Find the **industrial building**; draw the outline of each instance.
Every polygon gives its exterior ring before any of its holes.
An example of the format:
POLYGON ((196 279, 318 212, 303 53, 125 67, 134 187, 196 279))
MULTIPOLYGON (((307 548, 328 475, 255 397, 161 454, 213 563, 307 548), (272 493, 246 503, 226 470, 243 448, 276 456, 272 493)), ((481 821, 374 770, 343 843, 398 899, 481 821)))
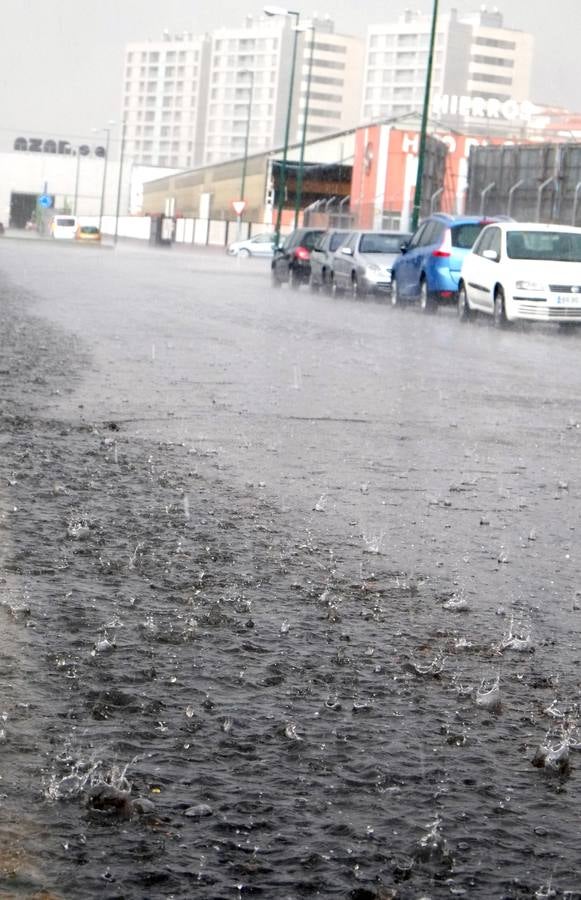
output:
POLYGON ((247 18, 241 27, 225 27, 202 36, 166 33, 161 40, 130 43, 126 48, 122 111, 127 125, 127 153, 140 163, 185 168, 222 162, 242 155, 247 138, 251 155, 283 143, 291 83, 292 53, 296 36, 297 50, 290 128, 291 139, 301 140, 310 74, 309 108, 307 119, 308 137, 315 137, 356 126, 359 117, 363 68, 364 42, 358 38, 335 33, 333 21, 328 17, 310 21, 303 32, 293 31, 294 18, 283 16, 247 18))
MULTIPOLYGON (((461 15, 454 9, 438 16, 432 78, 432 116, 442 127, 472 133, 505 134, 518 128, 525 129, 535 110, 529 101, 533 50, 532 34, 506 28, 500 11, 483 8, 477 13, 461 15)), ((362 119, 366 121, 401 115, 421 109, 424 93, 432 16, 408 10, 395 23, 373 26, 368 29, 362 110, 362 119)))

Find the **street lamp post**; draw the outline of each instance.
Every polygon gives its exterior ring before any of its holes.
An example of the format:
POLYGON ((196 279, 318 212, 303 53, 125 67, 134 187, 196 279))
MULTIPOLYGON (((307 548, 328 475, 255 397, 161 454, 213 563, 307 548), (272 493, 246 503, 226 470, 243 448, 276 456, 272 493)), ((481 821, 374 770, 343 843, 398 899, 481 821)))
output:
POLYGON ((119 164, 119 169, 117 195, 115 223, 113 242, 115 246, 117 245, 118 235, 118 226, 120 209, 123 175, 123 170, 125 151, 126 127, 126 120, 123 118, 122 127, 121 144, 119 164))
POLYGON ((426 77, 418 154, 418 163, 412 215, 411 224, 411 230, 416 231, 420 214, 422 195, 422 184, 424 169, 424 163, 427 139, 427 131, 431 89, 432 71, 438 12, 438 0, 433 0, 433 7, 429 50, 426 77))
POLYGON ((298 227, 298 222, 301 205, 304 179, 304 161, 306 141, 311 86, 316 30, 315 25, 311 24, 305 31, 311 31, 311 44, 308 68, 307 83, 303 121, 301 143, 299 166, 298 170, 296 188, 294 225, 295 229, 298 227))
POLYGON ((286 178, 287 160, 290 131, 296 62, 298 35, 298 28, 300 17, 300 12, 274 6, 264 6, 264 13, 269 16, 274 16, 278 15, 295 17, 295 24, 292 57, 289 92, 284 142, 283 155, 280 173, 280 182, 275 229, 275 246, 278 246, 280 239, 280 233, 286 186, 286 178))
MULTIPOLYGON (((244 153, 241 180, 240 195, 240 200, 245 201, 245 187, 248 156, 251 120, 254 86, 254 71, 250 70, 245 70, 244 74, 250 75, 247 122, 245 136, 244 153)), ((242 211, 238 216, 238 240, 241 240, 241 233, 242 211)))
POLYGON ((81 154, 80 153, 80 147, 77 146, 76 153, 76 169, 75 180, 74 201, 74 205, 73 212, 74 216, 77 216, 78 197, 79 189, 80 165, 81 154))
POLYGON ((103 131, 106 133, 106 142, 102 184, 99 217, 99 231, 102 231, 102 223, 104 212, 105 195, 106 185, 107 168, 109 153, 111 127, 116 123, 112 120, 110 120, 107 126, 101 129, 92 129, 96 132, 103 131))

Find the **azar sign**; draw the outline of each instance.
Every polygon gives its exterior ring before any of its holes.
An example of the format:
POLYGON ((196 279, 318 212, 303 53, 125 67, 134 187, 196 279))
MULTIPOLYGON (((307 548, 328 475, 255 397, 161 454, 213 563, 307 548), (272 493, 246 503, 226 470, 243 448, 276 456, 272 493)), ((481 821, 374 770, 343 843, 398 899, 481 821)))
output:
POLYGON ((51 139, 44 140, 39 138, 30 138, 18 137, 14 142, 14 150, 24 152, 50 153, 64 155, 73 155, 77 152, 82 156, 89 156, 93 152, 95 156, 103 158, 106 154, 104 146, 97 146, 93 148, 86 144, 82 144, 77 147, 65 140, 58 141, 51 139))

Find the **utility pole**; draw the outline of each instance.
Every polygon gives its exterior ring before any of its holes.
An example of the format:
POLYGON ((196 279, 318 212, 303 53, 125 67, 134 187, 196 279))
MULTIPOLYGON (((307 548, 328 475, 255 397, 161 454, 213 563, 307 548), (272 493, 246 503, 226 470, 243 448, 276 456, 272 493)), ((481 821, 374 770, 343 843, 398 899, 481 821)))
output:
POLYGON ((275 247, 279 245, 283 207, 285 198, 288 149, 292 111, 293 92, 295 75, 298 35, 298 29, 300 17, 300 12, 286 9, 275 6, 264 6, 265 14, 271 16, 278 15, 294 17, 295 23, 290 80, 283 153, 280 175, 280 181, 275 230, 275 247))
POLYGON ((311 44, 308 68, 307 84, 302 132, 300 157, 296 188, 294 227, 297 228, 302 199, 304 176, 304 160, 306 141, 311 86, 313 61, 315 45, 316 29, 313 23, 306 31, 311 31, 311 44))
POLYGON ((80 163, 81 155, 79 151, 79 147, 77 145, 76 156, 77 156, 76 163, 75 187, 74 198, 74 202, 73 213, 76 218, 77 215, 79 185, 80 167, 80 163))
MULTIPOLYGON (((240 192, 240 200, 245 201, 245 187, 249 146, 249 142, 252 110, 254 83, 254 70, 246 70, 246 74, 250 76, 248 108, 247 121, 245 137, 244 152, 240 192)), ((238 216, 238 230, 237 239, 241 240, 241 234, 242 212, 238 216)))
POLYGON ((419 221, 422 197, 422 185, 427 137, 427 129, 430 103, 432 72, 438 12, 438 0, 433 0, 433 6, 430 41, 426 76, 418 155, 418 161, 416 182, 411 223, 411 231, 415 231, 419 221))
POLYGON ((123 175, 123 170, 125 151, 126 129, 126 120, 123 118, 122 127, 121 144, 119 166, 119 170, 117 196, 116 209, 115 224, 113 242, 115 246, 117 245, 118 235, 118 227, 121 199, 123 175))

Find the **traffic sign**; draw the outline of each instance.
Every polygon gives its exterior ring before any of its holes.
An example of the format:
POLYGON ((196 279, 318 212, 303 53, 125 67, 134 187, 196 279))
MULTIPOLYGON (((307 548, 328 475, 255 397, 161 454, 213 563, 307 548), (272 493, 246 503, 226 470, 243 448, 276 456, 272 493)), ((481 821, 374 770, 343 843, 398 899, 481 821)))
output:
POLYGON ((53 202, 53 198, 49 195, 43 193, 38 199, 38 204, 43 208, 47 209, 51 207, 53 202))
POLYGON ((245 208, 246 204, 246 200, 239 200, 237 201, 232 201, 232 205, 235 212, 237 216, 241 216, 245 208))

